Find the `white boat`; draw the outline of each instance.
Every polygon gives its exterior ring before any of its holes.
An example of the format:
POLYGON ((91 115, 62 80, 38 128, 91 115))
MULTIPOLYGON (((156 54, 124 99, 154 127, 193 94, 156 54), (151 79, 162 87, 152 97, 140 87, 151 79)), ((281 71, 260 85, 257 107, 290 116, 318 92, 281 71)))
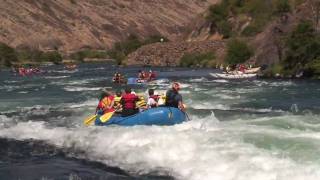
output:
POLYGON ((256 68, 246 69, 244 72, 244 73, 249 74, 253 74, 258 72, 261 68, 262 67, 258 67, 256 68))
POLYGON ((258 75, 255 73, 248 74, 242 73, 233 74, 227 73, 210 73, 210 75, 216 78, 229 79, 249 79, 254 78, 258 75))

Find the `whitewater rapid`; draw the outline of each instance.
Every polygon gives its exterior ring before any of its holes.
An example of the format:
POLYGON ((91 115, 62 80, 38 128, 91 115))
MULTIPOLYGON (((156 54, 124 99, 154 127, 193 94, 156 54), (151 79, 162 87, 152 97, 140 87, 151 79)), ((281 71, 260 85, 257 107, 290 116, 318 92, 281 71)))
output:
MULTIPOLYGON (((57 71, 44 77, 45 81, 38 83, 29 79, 32 83, 21 86, 24 80, 6 80, 6 86, 0 88, 2 100, 6 105, 1 105, 0 126, 0 138, 14 139, 21 141, 31 140, 44 142, 67 151, 68 156, 102 163, 108 166, 118 167, 131 174, 139 175, 155 173, 183 180, 290 180, 316 180, 320 178, 320 160, 318 156, 320 149, 320 119, 317 101, 313 99, 318 97, 317 93, 320 86, 314 82, 303 84, 291 81, 273 81, 257 80, 249 82, 235 82, 219 79, 211 79, 207 77, 190 77, 181 79, 166 77, 170 80, 162 80, 151 86, 162 92, 168 89, 172 80, 181 80, 183 88, 181 92, 187 105, 191 120, 175 126, 140 126, 128 127, 112 126, 108 127, 84 126, 82 121, 95 110, 98 95, 101 89, 114 86, 106 83, 111 77, 95 79, 95 75, 81 77, 81 70, 64 76, 65 71, 57 71), (11 99, 5 99, 8 92, 14 93, 28 92, 11 99), (303 86, 304 90, 314 94, 309 98, 298 86, 303 86), (27 100, 17 106, 12 100, 27 100), (34 89, 38 89, 38 99, 34 100, 34 89), (52 100, 44 100, 45 96, 52 100), (62 77, 55 79, 55 75, 62 77)), ((134 90, 140 93, 146 93, 146 87, 138 87, 134 90)))

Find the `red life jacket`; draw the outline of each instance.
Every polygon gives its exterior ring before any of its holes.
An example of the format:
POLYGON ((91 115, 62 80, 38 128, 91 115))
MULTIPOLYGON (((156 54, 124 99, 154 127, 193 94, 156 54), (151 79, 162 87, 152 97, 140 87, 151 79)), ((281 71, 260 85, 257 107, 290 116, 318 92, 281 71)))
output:
POLYGON ((126 109, 135 109, 136 107, 135 102, 137 101, 138 97, 136 95, 132 94, 126 94, 122 96, 121 100, 123 103, 123 108, 126 109))

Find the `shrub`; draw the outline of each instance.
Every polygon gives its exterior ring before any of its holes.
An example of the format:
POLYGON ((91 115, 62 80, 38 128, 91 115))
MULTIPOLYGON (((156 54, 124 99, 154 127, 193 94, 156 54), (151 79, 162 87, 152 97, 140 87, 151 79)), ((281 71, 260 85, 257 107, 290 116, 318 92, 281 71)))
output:
POLYGON ((259 31, 258 27, 252 24, 248 25, 242 32, 242 35, 247 36, 251 36, 256 35, 259 31))
POLYGON ((92 50, 86 49, 88 50, 84 50, 76 52, 71 54, 69 58, 75 60, 79 61, 83 61, 86 58, 90 58, 105 59, 109 57, 108 53, 107 51, 99 50, 92 50))
POLYGON ((277 0, 276 3, 276 13, 281 14, 287 13, 291 11, 291 7, 288 0, 277 0))
POLYGON ((18 61, 17 55, 15 49, 14 49, 7 45, 3 43, 0 43, 0 63, 5 65, 7 66, 11 66, 12 64, 12 62, 14 62, 18 61))
POLYGON ((209 66, 214 67, 215 65, 215 61, 214 63, 215 58, 216 58, 214 53, 212 52, 209 52, 205 53, 188 53, 183 56, 180 60, 180 66, 187 67, 207 67, 209 66))
POLYGON ((320 58, 318 58, 308 63, 306 67, 306 70, 310 72, 311 74, 311 75, 319 77, 320 75, 320 58))
POLYGON ((232 33, 233 30, 239 30, 234 28, 227 18, 231 17, 236 18, 240 15, 243 14, 252 18, 250 24, 246 29, 245 27, 244 31, 240 33, 245 36, 250 36, 255 35, 263 30, 264 26, 275 16, 273 15, 289 12, 291 11, 291 7, 288 0, 245 0, 222 0, 221 3, 210 6, 208 12, 207 19, 215 24, 219 33, 223 35, 226 38, 238 33, 232 33))
POLYGON ((116 60, 119 65, 123 63, 127 56, 128 55, 136 50, 142 46, 145 45, 153 43, 160 42, 161 39, 163 39, 163 43, 164 42, 169 40, 165 38, 160 35, 153 35, 147 38, 142 41, 136 36, 134 35, 130 35, 126 41, 120 42, 115 43, 112 49, 108 51, 108 54, 111 58, 116 60))
POLYGON ((253 51, 245 42, 236 39, 229 41, 229 43, 227 45, 227 52, 226 59, 225 59, 227 63, 232 65, 236 64, 243 63, 249 59, 253 54, 253 51))
POLYGON ((282 75, 284 74, 284 70, 282 65, 279 63, 275 64, 274 64, 269 67, 264 71, 264 75, 268 77, 275 77, 277 74, 282 75))
POLYGON ((44 52, 36 49, 24 49, 18 51, 18 59, 21 61, 28 61, 45 62, 43 61, 49 62, 58 63, 62 61, 62 57, 60 53, 57 51, 44 52))
POLYGON ((41 59, 44 61, 52 62, 56 64, 58 64, 62 62, 62 57, 60 53, 56 51, 51 51, 53 52, 43 52, 41 56, 41 59))
POLYGON ((284 62, 286 69, 295 69, 302 68, 307 64, 317 58, 320 57, 320 36, 315 30, 313 27, 312 23, 309 21, 302 21, 302 22, 298 24, 296 28, 290 33, 286 41, 286 45, 288 49, 286 52, 286 56, 284 62))

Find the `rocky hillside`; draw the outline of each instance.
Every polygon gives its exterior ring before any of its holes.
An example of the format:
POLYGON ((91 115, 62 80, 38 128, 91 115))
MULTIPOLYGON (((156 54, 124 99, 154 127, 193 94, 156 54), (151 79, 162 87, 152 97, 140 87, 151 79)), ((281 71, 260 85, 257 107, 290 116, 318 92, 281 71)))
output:
POLYGON ((96 48, 109 48, 116 42, 124 40, 131 34, 135 34, 142 38, 159 33, 173 41, 189 30, 186 26, 190 24, 194 18, 207 9, 209 5, 217 2, 220 0, 176 0, 172 1, 164 0, 65 0, 0 0, 0 41, 14 47, 22 47, 29 46, 43 50, 48 50, 55 49, 61 51, 72 51, 87 47, 96 48))
POLYGON ((148 65, 167 66, 178 66, 181 58, 186 54, 201 54, 209 52, 214 52, 217 60, 223 59, 225 52, 225 45, 224 41, 197 41, 193 42, 179 42, 157 43, 153 44, 144 46, 128 56, 128 64, 148 65))

